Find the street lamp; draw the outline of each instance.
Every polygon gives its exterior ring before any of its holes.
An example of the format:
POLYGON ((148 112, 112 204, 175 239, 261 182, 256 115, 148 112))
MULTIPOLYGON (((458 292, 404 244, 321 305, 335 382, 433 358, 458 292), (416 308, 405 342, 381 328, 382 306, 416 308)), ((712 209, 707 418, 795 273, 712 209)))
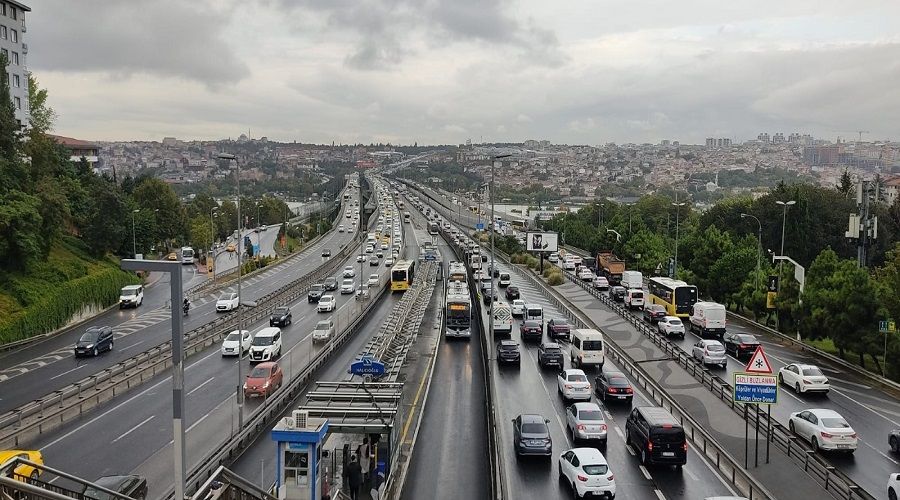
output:
MULTIPOLYGON (((491 297, 489 309, 489 323, 490 341, 488 342, 489 350, 494 341, 494 305, 495 301, 494 292, 494 281, 493 277, 496 264, 495 261, 495 232, 494 228, 495 214, 494 197, 495 185, 495 163, 500 159, 512 156, 511 154, 494 155, 491 164, 491 177, 489 187, 489 192, 491 208, 491 217, 490 226, 491 230, 490 237, 491 252, 490 273, 490 295, 491 297)), ((489 351, 489 360, 491 358, 489 351)))
POLYGON ((139 209, 134 209, 132 212, 133 237, 133 257, 136 258, 136 239, 135 218, 135 214, 139 212, 139 209))
POLYGON ((215 260, 216 262, 216 252, 214 247, 215 235, 215 227, 214 218, 217 218, 219 214, 218 213, 215 207, 211 209, 211 217, 210 221, 211 223, 210 250, 212 257, 212 274, 213 284, 215 284, 215 274, 217 266, 215 260))
POLYGON ((677 278, 678 252, 679 226, 680 207, 685 206, 685 202, 678 203, 673 201, 672 206, 676 207, 676 236, 674 257, 673 270, 673 278, 677 278))
MULTIPOLYGON (((257 213, 256 225, 257 233, 257 242, 259 249, 257 250, 261 250, 261 233, 260 229, 261 227, 260 212, 260 208, 262 205, 262 201, 256 203, 257 213)), ((258 254, 254 256, 258 258, 258 254)))
MULTIPOLYGON (((239 306, 237 312, 238 328, 237 328, 239 336, 242 340, 242 333, 243 319, 241 303, 242 301, 242 256, 243 252, 242 247, 243 240, 241 218, 240 172, 240 166, 235 155, 224 153, 219 153, 217 158, 234 162, 236 174, 235 172, 237 199, 238 239, 237 251, 238 257, 238 281, 237 290, 239 306)), ((236 391, 239 429, 243 429, 243 378, 242 369, 243 355, 242 342, 239 347, 237 376, 238 380, 236 391)))
MULTIPOLYGON (((783 214, 782 235, 780 256, 784 258, 785 229, 786 225, 786 213, 789 206, 796 204, 796 200, 781 201, 777 199, 775 203, 783 207, 783 214)), ((781 270, 783 266, 782 260, 779 260, 779 273, 778 288, 777 292, 780 292, 780 281, 781 270)), ((780 314, 777 314, 777 308, 776 310, 776 329, 780 329, 780 314)))
POLYGON ((761 268, 761 255, 762 251, 761 238, 761 223, 759 219, 751 214, 741 213, 740 216, 742 218, 752 218, 757 222, 758 226, 758 236, 757 269, 756 288, 759 289, 759 276, 761 268))

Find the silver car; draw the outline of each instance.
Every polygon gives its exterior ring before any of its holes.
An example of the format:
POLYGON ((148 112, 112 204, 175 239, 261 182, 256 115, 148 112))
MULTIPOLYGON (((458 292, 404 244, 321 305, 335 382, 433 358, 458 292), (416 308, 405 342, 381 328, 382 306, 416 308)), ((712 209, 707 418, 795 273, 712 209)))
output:
POLYGON ((722 368, 726 367, 727 361, 726 352, 722 343, 716 340, 704 340, 699 341, 693 346, 692 353, 693 357, 705 365, 718 365, 722 368))
POLYGON ((601 409, 596 403, 590 402, 581 402, 570 405, 566 410, 567 427, 571 434, 574 445, 579 440, 587 440, 598 441, 601 447, 605 447, 607 442, 607 435, 608 427, 601 409))

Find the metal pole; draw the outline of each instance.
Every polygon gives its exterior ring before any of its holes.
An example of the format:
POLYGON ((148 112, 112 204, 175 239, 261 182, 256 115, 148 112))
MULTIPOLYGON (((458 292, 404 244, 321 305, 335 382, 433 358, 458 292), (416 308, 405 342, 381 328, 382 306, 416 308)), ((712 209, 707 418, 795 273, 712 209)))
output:
POLYGON ((888 331, 885 331, 883 335, 884 336, 883 359, 881 368, 882 373, 882 377, 886 377, 886 369, 887 359, 888 359, 886 355, 887 347, 888 331))
POLYGON ((138 210, 133 210, 132 212, 133 238, 133 257, 136 258, 136 239, 135 218, 135 214, 138 210))
POLYGON ((494 281, 493 277, 496 263, 494 254, 495 250, 494 229, 495 214, 494 209, 494 189, 495 167, 496 159, 493 159, 491 165, 491 178, 489 187, 490 191, 489 193, 491 206, 490 242, 491 248, 491 259, 489 272, 490 280, 490 285, 489 292, 491 298, 489 308, 489 348, 494 339, 494 317, 493 312, 495 299, 494 294, 494 281))
POLYGON ((759 405, 754 405, 755 411, 755 436, 754 457, 755 467, 758 467, 759 449, 759 434, 760 420, 759 405))
POLYGON ((766 444, 766 464, 768 464, 770 459, 769 457, 771 438, 771 405, 767 405, 767 421, 766 444))
POLYGON ((748 449, 749 443, 748 420, 748 411, 747 404, 744 404, 744 411, 745 433, 744 461, 745 470, 748 468, 749 460, 748 449))

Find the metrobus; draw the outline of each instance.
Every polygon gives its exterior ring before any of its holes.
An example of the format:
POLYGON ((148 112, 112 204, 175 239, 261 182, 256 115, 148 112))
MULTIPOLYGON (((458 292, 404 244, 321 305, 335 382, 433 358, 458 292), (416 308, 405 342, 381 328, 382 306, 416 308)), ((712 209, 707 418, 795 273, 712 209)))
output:
POLYGON ((439 227, 438 223, 434 222, 430 222, 428 228, 428 233, 431 235, 438 235, 439 233, 439 227))
POLYGON ((445 336, 452 337, 471 338, 471 311, 472 311, 470 294, 468 289, 464 282, 455 281, 451 281, 447 284, 445 304, 445 336))
POLYGON ((455 281, 465 283, 467 282, 467 272, 465 266, 462 262, 457 261, 453 261, 449 263, 448 274, 448 281, 455 281))
POLYGON ((685 318, 689 316, 691 308, 698 300, 698 296, 697 287, 680 280, 676 280, 666 277, 653 277, 648 280, 648 286, 651 303, 663 305, 666 309, 667 315, 685 318))
POLYGON ((181 263, 184 264, 192 264, 194 259, 194 252, 193 248, 189 247, 182 247, 180 251, 181 263))
POLYGON ((408 289, 413 282, 414 274, 414 261, 406 260, 400 260, 391 268, 391 291, 404 291, 408 289))

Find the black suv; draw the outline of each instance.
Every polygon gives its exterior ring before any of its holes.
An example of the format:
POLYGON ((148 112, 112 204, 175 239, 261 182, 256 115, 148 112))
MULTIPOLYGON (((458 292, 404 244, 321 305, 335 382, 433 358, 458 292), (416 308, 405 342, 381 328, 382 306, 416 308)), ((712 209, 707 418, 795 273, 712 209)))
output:
POLYGON ((626 402, 630 403, 633 398, 633 390, 629 381, 623 373, 616 371, 601 372, 595 379, 594 389, 597 396, 605 402, 609 400, 626 402))
POLYGON ((277 326, 282 327, 292 323, 292 314, 289 308, 285 306, 275 307, 270 317, 269 323, 270 327, 277 326))
POLYGON ((495 289, 493 296, 491 294, 489 290, 485 290, 481 292, 483 296, 483 301, 485 305, 490 305, 493 299, 493 301, 497 301, 499 297, 495 289))
POLYGON ((537 355, 538 359, 538 363, 541 368, 545 368, 549 365, 553 365, 563 369, 564 367, 564 355, 561 347, 559 344, 552 342, 545 342, 540 344, 537 355))
POLYGON ((684 429, 674 417, 666 410, 660 407, 637 407, 632 410, 626 422, 625 430, 626 434, 626 444, 631 444, 633 449, 637 451, 642 465, 662 464, 673 465, 680 467, 687 463, 687 443, 684 429))
POLYGON ((334 276, 330 276, 325 279, 323 283, 324 289, 328 291, 332 291, 337 290, 338 286, 338 281, 334 276))
POLYGON ((497 343, 497 357, 498 363, 513 363, 517 365, 520 363, 520 355, 519 344, 513 340, 502 340, 497 343))
POLYGON ((651 324, 655 324, 667 315, 667 311, 665 307, 659 304, 649 304, 644 307, 643 315, 643 319, 651 324))
POLYGON ((620 286, 612 286, 609 291, 609 295, 614 301, 619 302, 624 302, 625 297, 627 293, 627 291, 625 287, 620 286))
POLYGON ((107 326, 94 326, 86 329, 85 333, 77 340, 74 350, 75 357, 86 356, 96 356, 103 352, 113 350, 113 331, 111 327, 107 326))
POLYGON ((317 303, 321 297, 324 293, 324 285, 320 283, 312 285, 309 290, 307 295, 308 299, 308 303, 317 303))
POLYGON ((548 426, 549 420, 539 415, 522 414, 512 420, 514 433, 514 445, 517 458, 526 455, 534 455, 543 456, 548 458, 552 456, 552 441, 548 426))
POLYGON ((520 329, 520 336, 523 342, 534 340, 539 341, 543 338, 543 334, 540 321, 534 320, 527 320, 522 322, 520 329))
POLYGON ((507 300, 514 300, 520 298, 520 293, 518 287, 510 285, 506 288, 505 292, 505 296, 507 300))

